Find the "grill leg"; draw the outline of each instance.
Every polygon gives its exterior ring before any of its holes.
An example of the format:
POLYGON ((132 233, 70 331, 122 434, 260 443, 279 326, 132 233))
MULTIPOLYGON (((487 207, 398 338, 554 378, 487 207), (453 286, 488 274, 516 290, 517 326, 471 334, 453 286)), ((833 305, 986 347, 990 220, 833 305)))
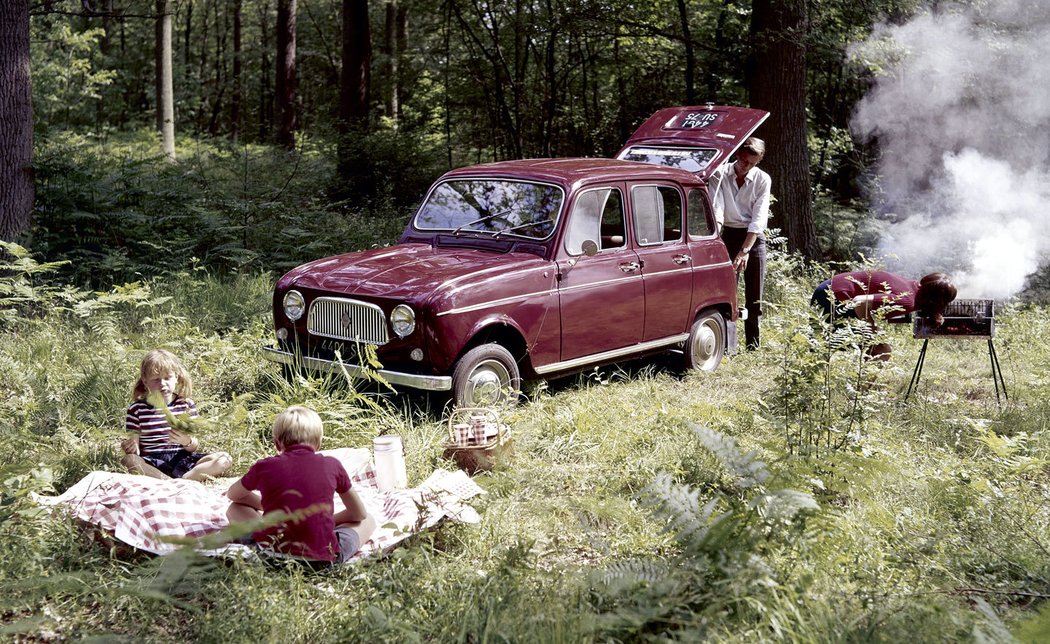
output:
POLYGON ((997 401, 997 405, 1000 401, 999 391, 1001 386, 1002 392, 1007 401, 1009 400, 1007 391, 1001 370, 1001 368, 994 345, 993 340, 989 337, 988 342, 989 353, 992 371, 993 382, 995 386, 997 401))
POLYGON ((906 403, 913 389, 913 387, 917 386, 920 378, 929 341, 929 338, 926 338, 921 348, 905 398, 906 403))

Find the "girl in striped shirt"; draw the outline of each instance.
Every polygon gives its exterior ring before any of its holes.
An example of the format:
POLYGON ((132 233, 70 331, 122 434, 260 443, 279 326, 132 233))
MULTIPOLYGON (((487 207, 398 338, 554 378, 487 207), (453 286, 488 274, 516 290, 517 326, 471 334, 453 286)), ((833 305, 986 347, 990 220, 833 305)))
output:
POLYGON ((196 419, 198 413, 191 398, 191 380, 188 372, 179 360, 168 351, 159 349, 148 352, 143 358, 140 369, 140 376, 132 388, 135 401, 127 409, 126 426, 129 436, 120 443, 125 453, 121 463, 131 472, 161 478, 184 478, 198 481, 221 475, 232 466, 232 458, 226 452, 198 453, 199 442, 196 437, 171 427, 164 411, 196 419))

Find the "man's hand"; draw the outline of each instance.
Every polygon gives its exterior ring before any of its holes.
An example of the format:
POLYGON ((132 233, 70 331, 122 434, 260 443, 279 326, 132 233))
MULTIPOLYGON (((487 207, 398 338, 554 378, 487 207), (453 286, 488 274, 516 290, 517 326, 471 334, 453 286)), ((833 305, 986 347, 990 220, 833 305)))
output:
POLYGON ((745 252, 741 251, 736 257, 733 262, 733 268, 738 272, 745 270, 749 258, 749 254, 745 252))
POLYGON ((138 437, 135 435, 131 435, 121 441, 120 445, 125 454, 134 455, 139 455, 139 450, 138 437))

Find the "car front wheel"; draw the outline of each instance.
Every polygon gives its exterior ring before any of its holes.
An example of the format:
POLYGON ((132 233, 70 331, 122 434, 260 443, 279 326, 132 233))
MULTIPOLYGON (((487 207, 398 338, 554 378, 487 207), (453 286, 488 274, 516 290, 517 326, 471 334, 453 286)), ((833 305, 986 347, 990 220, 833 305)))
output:
POLYGON ((716 312, 707 312, 698 317, 692 327, 684 350, 687 367, 694 369, 706 371, 714 371, 722 361, 726 344, 726 325, 723 316, 716 312))
POLYGON ((510 352, 499 344, 490 343, 478 346, 470 350, 459 359, 453 371, 453 394, 456 405, 463 407, 490 406, 516 402, 521 385, 520 374, 516 361, 510 352))

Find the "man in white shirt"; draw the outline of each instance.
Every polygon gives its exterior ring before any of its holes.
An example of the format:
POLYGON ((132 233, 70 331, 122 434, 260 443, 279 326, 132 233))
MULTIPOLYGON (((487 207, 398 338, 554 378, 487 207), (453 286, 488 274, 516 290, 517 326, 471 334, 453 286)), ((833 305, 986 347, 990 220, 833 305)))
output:
POLYGON ((744 274, 745 304, 748 312, 745 328, 746 348, 751 349, 759 347, 759 327, 766 261, 766 248, 764 238, 769 212, 771 181, 769 175, 757 167, 764 155, 765 145, 761 139, 750 137, 738 151, 734 162, 724 164, 713 173, 709 181, 712 190, 714 211, 723 240, 736 271, 744 274))

